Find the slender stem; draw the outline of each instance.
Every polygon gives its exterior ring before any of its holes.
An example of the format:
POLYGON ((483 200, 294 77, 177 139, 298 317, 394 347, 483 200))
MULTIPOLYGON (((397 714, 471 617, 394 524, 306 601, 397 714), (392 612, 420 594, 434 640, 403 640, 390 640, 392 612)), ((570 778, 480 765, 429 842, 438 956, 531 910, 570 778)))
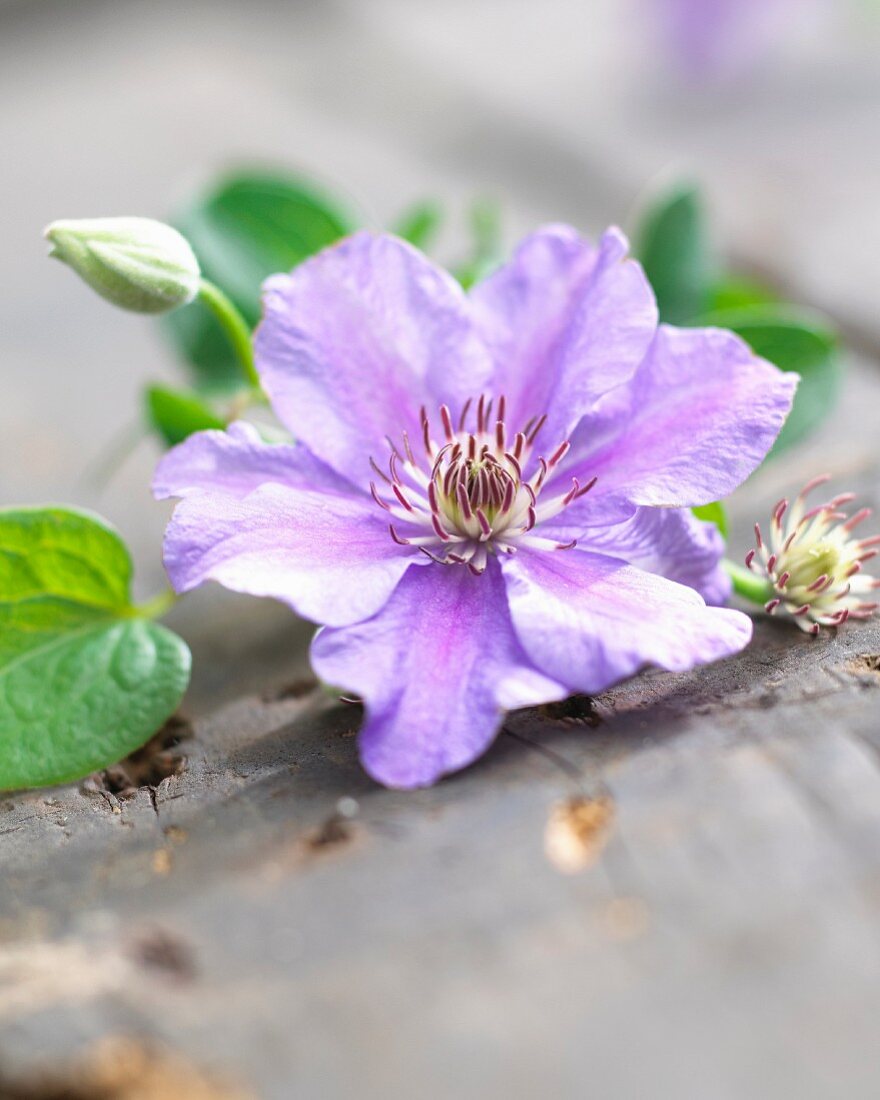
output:
POLYGON ((137 617, 152 619, 162 618, 179 600, 179 595, 170 588, 132 609, 137 617))
POLYGON ((762 606, 774 596, 774 589, 767 579, 759 576, 751 572, 746 568, 724 558, 723 565, 732 581, 734 591, 746 600, 762 606))
POLYGON ((222 327, 241 365, 244 374, 250 386, 259 391, 260 380, 255 367, 250 328, 241 314, 225 293, 218 286, 203 278, 200 283, 199 298, 212 312, 222 327))

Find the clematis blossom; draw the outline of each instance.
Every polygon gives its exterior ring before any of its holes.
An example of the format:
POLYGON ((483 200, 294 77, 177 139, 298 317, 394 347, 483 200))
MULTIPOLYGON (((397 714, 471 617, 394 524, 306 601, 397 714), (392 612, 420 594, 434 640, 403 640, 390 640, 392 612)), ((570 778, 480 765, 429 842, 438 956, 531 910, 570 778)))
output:
POLYGON ((274 410, 297 442, 269 445, 246 423, 194 435, 162 459, 154 483, 156 496, 180 498, 167 532, 164 561, 177 591, 212 579, 234 590, 278 598, 320 625, 310 654, 318 676, 363 698, 366 711, 359 749, 367 772, 386 785, 414 788, 467 765, 490 746, 506 710, 602 690, 648 665, 679 672, 739 651, 751 637, 749 617, 721 606, 730 590, 720 565, 722 540, 687 509, 726 496, 760 463, 786 418, 797 379, 757 358, 730 332, 659 327, 653 293, 620 232, 610 229, 596 247, 566 226, 548 226, 525 239, 507 265, 468 293, 423 255, 397 238, 360 232, 264 285, 264 316, 255 341, 258 371, 274 410))
POLYGON ((700 79, 729 77, 745 71, 780 43, 788 28, 801 22, 822 4, 823 0, 650 0, 649 11, 659 24, 675 61, 684 75, 700 79))

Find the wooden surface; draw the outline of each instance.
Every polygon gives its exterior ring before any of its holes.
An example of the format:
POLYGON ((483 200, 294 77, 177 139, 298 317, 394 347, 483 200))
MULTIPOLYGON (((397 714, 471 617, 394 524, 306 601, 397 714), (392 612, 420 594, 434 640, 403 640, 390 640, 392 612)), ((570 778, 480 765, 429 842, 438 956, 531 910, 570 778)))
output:
MULTIPOLYGON (((880 997, 880 622, 810 641, 785 624, 758 619, 754 645, 739 658, 687 675, 646 674, 587 704, 517 715, 482 763, 429 791, 401 795, 372 785, 356 763, 357 710, 340 706, 309 684, 306 628, 280 607, 207 589, 178 608, 174 622, 192 643, 197 666, 184 725, 144 765, 107 781, 0 799, 0 1096, 134 1096, 630 1098, 875 1097, 880 1089, 876 1034, 880 997), (589 800, 594 815, 584 822, 559 808, 574 797, 589 800)), ((788 44, 781 65, 744 88, 688 96, 663 82, 652 55, 639 55, 615 3, 376 0, 370 3, 42 3, 0 9, 0 364, 0 493, 6 502, 75 501, 100 508, 133 540, 143 591, 161 583, 158 547, 165 514, 145 490, 156 453, 145 444, 102 494, 78 475, 132 413, 145 380, 173 375, 154 327, 105 307, 44 258, 39 229, 53 217, 135 212, 159 216, 194 181, 242 155, 297 163, 346 188, 376 225, 425 192, 447 198, 455 211, 474 193, 497 193, 505 203, 510 234, 552 217, 594 230, 626 218, 649 178, 685 165, 707 183, 730 248, 837 316, 868 352, 878 339, 880 76, 868 33, 788 44)), ((844 402, 818 440, 764 470, 735 498, 733 549, 743 553, 749 526, 781 495, 824 468, 880 506, 880 372, 868 353, 852 360, 844 402)), ((462 241, 453 230, 444 244, 452 256, 462 241)))

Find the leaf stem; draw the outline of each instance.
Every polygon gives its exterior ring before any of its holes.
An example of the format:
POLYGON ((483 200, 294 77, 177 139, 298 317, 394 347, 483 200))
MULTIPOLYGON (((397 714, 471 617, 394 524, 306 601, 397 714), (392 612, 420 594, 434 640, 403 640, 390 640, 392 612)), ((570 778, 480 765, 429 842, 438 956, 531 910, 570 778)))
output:
POLYGON ((744 599, 755 604, 762 606, 774 596, 774 589, 768 580, 754 574, 746 568, 728 560, 724 559, 722 564, 732 581, 734 591, 744 599))
POLYGON ((179 600, 179 595, 169 588, 141 604, 134 607, 133 611, 137 617, 152 619, 158 619, 164 616, 179 600))
POLYGON ((260 390, 260 380, 255 366, 250 328, 242 315, 225 293, 211 281, 201 279, 198 297, 211 311, 222 327, 238 359, 248 384, 256 390, 260 390))

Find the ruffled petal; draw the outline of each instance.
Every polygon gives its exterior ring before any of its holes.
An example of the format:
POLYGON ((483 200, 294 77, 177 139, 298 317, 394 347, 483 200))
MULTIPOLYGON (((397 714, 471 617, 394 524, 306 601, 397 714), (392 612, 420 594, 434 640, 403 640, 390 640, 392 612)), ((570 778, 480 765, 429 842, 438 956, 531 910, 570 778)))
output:
POLYGON ((655 298, 640 266, 627 256, 628 242, 618 230, 608 230, 596 249, 569 226, 550 226, 525 238, 509 263, 471 291, 476 324, 495 361, 493 394, 507 397, 510 425, 515 432, 531 417, 549 415, 538 442, 552 448, 564 439, 600 396, 631 377, 643 358, 658 325, 655 298))
POLYGON ((594 490, 569 510, 566 523, 591 525, 590 510, 603 498, 624 498, 637 505, 686 506, 711 503, 728 495, 756 469, 774 442, 790 409, 798 378, 755 356, 743 341, 730 332, 717 329, 683 330, 661 325, 649 353, 631 382, 602 401, 580 424, 572 440, 572 449, 558 477, 599 478, 594 490))
MULTIPOLYGON (((592 527, 579 533, 568 527, 549 524, 541 528, 541 535, 564 542, 578 537, 578 548, 618 559, 648 572, 657 574, 695 589, 709 605, 722 606, 730 596, 731 580, 721 564, 726 543, 715 525, 697 519, 690 510, 640 507, 629 521, 609 527, 592 527)), ((567 515, 563 512, 557 519, 564 521, 567 515)))
POLYGON ((230 425, 226 431, 207 431, 196 433, 167 453, 158 463, 152 486, 156 499, 175 497, 184 498, 200 492, 215 492, 241 499, 264 483, 272 482, 339 495, 364 496, 362 492, 299 444, 269 444, 263 441, 255 428, 246 422, 239 421, 230 425))
POLYGON ((416 250, 397 238, 361 232, 303 263, 289 275, 273 276, 264 285, 264 318, 257 331, 255 343, 257 366, 264 386, 281 421, 319 458, 360 485, 369 484, 369 456, 379 459, 389 454, 388 437, 399 447, 403 430, 420 439, 419 409, 424 404, 433 420, 441 403, 447 403, 456 417, 467 399, 484 389, 491 373, 491 360, 472 324, 467 298, 457 282, 416 250))
POLYGON ((513 624, 526 652, 537 668, 574 691, 596 693, 650 665, 673 671, 682 671, 738 652, 750 641, 752 620, 738 611, 707 607, 702 598, 691 588, 629 566, 619 560, 577 549, 540 553, 522 551, 504 561, 503 567, 513 624))
POLYGON ((444 774, 463 768, 485 752, 497 733, 504 710, 562 698, 566 689, 532 668, 513 632, 498 563, 493 560, 484 575, 477 577, 461 566, 438 566, 409 570, 385 608, 369 621, 341 629, 325 629, 317 635, 312 647, 312 664, 319 677, 361 695, 366 705, 366 720, 360 736, 360 751, 365 769, 378 781, 389 786, 407 788, 429 785, 444 774))
POLYGON ((344 625, 371 616, 384 605, 410 564, 429 564, 428 559, 394 542, 371 501, 323 494, 270 482, 241 498, 207 491, 197 492, 178 504, 165 535, 165 565, 175 590, 187 591, 208 580, 214 580, 233 590, 282 600, 307 619, 333 625, 344 625))

